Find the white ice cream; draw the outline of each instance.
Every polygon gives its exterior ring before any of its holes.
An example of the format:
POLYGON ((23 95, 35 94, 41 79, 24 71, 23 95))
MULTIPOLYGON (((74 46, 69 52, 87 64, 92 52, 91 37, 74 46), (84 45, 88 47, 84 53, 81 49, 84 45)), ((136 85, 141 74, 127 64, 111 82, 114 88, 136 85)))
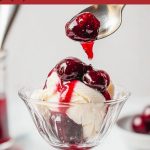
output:
MULTIPOLYGON (((66 113, 70 119, 71 119, 78 124, 82 124, 83 128, 84 139, 85 138, 91 138, 95 136, 100 130, 106 111, 106 107, 104 105, 105 97, 99 92, 87 86, 83 83, 79 81, 77 81, 77 82, 75 85, 70 102, 80 104, 78 105, 70 106, 66 113)), ((59 102, 60 94, 57 90, 57 86, 60 82, 60 80, 56 72, 54 72, 48 77, 47 82, 47 87, 46 89, 38 90, 34 91, 32 95, 31 96, 32 99, 40 99, 44 101, 53 102, 59 102)))

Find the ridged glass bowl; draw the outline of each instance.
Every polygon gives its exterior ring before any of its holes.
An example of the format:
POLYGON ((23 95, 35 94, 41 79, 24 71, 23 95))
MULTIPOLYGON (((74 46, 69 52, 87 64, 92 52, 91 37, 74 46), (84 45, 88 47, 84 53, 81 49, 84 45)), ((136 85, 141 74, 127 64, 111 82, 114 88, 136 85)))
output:
POLYGON ((30 99, 32 92, 33 94, 33 89, 23 88, 19 90, 19 94, 20 98, 24 101, 29 111, 38 130, 41 136, 52 146, 58 149, 71 149, 69 150, 78 149, 89 149, 93 147, 98 146, 103 138, 108 132, 115 123, 120 112, 124 104, 130 95, 128 91, 121 87, 115 87, 115 93, 113 99, 108 101, 97 103, 56 103, 52 102, 52 103, 40 100, 41 99, 30 99))

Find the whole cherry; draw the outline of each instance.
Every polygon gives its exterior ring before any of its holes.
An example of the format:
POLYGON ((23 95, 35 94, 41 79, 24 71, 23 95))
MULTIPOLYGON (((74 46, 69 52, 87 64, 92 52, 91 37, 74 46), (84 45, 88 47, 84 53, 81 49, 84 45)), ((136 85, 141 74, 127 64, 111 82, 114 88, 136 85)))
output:
POLYGON ((89 66, 88 66, 80 60, 74 57, 69 57, 65 59, 64 59, 59 63, 57 64, 55 68, 59 76, 63 81, 67 81, 79 79, 79 80, 82 79, 83 74, 88 70, 89 70, 93 67, 89 66))
POLYGON ((150 105, 146 107, 143 112, 143 117, 146 122, 150 122, 150 105))
POLYGON ((66 31, 66 35, 70 38, 74 40, 84 42, 91 41, 95 40, 98 34, 100 26, 100 22, 99 21, 92 13, 88 12, 83 12, 85 13, 82 13, 76 16, 67 23, 65 27, 66 31))
POLYGON ((137 115, 133 117, 132 124, 132 128, 135 132, 140 133, 148 133, 148 130, 144 121, 144 119, 142 115, 137 115))
POLYGON ((82 79, 85 84, 102 92, 105 91, 108 86, 110 82, 110 78, 108 74, 104 71, 102 70, 92 70, 94 69, 87 71, 88 72, 83 75, 83 79, 82 79))
POLYGON ((145 108, 142 115, 143 115, 143 118, 145 122, 147 129, 149 132, 150 134, 150 105, 146 107, 145 108))

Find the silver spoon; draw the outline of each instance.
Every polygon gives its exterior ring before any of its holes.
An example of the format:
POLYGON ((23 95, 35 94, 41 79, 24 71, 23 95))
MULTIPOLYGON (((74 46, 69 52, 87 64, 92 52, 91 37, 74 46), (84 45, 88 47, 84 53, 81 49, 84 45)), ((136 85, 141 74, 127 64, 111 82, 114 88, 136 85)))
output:
POLYGON ((97 40, 108 36, 115 32, 120 26, 122 22, 122 11, 125 5, 114 5, 110 4, 106 5, 105 4, 101 5, 93 5, 85 9, 78 14, 85 12, 90 12, 94 14, 100 22, 101 26, 100 27, 99 33, 97 39, 97 40))
POLYGON ((3 47, 7 34, 8 31, 14 18, 17 11, 18 7, 17 5, 0 5, 0 52, 3 51, 3 47))

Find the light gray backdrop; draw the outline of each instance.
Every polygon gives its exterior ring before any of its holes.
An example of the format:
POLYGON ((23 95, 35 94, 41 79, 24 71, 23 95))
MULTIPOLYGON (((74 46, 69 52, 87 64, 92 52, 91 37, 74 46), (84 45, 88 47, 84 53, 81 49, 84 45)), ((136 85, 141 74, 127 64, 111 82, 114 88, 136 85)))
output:
POLYGON ((94 50, 95 58, 90 62, 89 62, 82 49, 79 43, 74 42, 66 37, 64 27, 66 22, 70 19, 77 13, 84 9, 88 5, 27 5, 21 7, 10 32, 7 40, 5 46, 8 52, 8 88, 9 110, 12 133, 17 127, 17 131, 23 132, 28 128, 26 123, 23 123, 23 120, 31 120, 23 104, 17 95, 18 89, 24 85, 34 85, 38 87, 43 84, 48 73, 57 62, 61 59, 68 56, 75 56, 80 58, 88 63, 91 63, 97 68, 105 69, 110 74, 112 81, 126 86, 132 93, 130 101, 140 102, 142 99, 136 99, 132 97, 150 97, 150 36, 149 38, 150 30, 150 5, 126 5, 126 6, 123 12, 123 20, 122 25, 118 31, 110 37, 100 40, 95 43, 94 50), (14 122, 13 118, 17 118, 19 121, 14 122))

